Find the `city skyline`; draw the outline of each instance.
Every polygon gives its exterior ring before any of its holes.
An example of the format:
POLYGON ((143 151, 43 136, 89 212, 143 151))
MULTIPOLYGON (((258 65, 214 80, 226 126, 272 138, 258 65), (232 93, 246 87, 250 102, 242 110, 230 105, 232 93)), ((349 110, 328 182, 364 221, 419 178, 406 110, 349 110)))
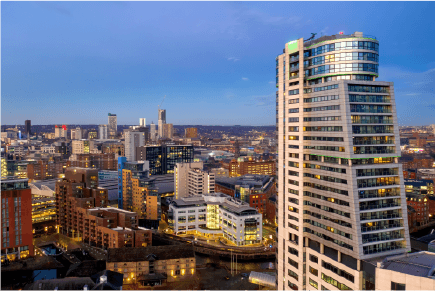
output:
POLYGON ((315 5, 304 3, 178 3, 104 2, 34 2, 22 3, 6 2, 1 4, 3 12, 2 97, 2 124, 23 124, 26 119, 32 120, 32 125, 47 124, 105 124, 108 111, 118 115, 118 124, 137 124, 140 116, 157 123, 157 107, 167 94, 161 108, 167 110, 168 122, 179 125, 249 125, 258 126, 275 124, 275 82, 271 56, 287 42, 301 36, 309 37, 313 33, 331 35, 342 31, 348 35, 360 30, 382 40, 379 80, 391 80, 395 85, 399 125, 425 125, 434 123, 434 3, 346 3, 319 3, 315 5), (371 23, 366 20, 369 13, 373 15, 371 23), (179 16, 179 10, 184 10, 186 16, 179 16), (14 109, 19 107, 19 115, 14 109))

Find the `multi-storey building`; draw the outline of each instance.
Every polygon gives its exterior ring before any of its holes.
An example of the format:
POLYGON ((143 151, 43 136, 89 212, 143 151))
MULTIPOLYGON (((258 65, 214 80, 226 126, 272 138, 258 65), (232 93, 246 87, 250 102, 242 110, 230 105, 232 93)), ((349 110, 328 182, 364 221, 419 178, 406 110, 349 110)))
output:
POLYGON ((73 140, 78 139, 78 140, 82 139, 82 129, 79 127, 74 128, 76 129, 71 129, 71 140, 73 140))
POLYGON ((430 222, 430 211, 429 207, 430 205, 430 201, 427 195, 423 195, 416 193, 406 193, 406 197, 407 205, 413 208, 413 211, 411 211, 412 217, 409 217, 408 224, 410 233, 412 233, 428 226, 430 222))
POLYGON ((139 126, 142 127, 146 127, 146 118, 140 118, 139 121, 139 126))
POLYGON ((158 138, 162 138, 164 136, 164 132, 163 125, 166 124, 166 110, 162 109, 158 109, 158 138))
POLYGON ((407 223, 407 206, 403 183, 402 166, 397 162, 401 152, 393 83, 376 81, 378 76, 379 42, 374 38, 358 32, 350 35, 338 34, 305 41, 301 38, 286 44, 282 54, 276 58, 276 108, 278 151, 277 175, 278 179, 278 238, 277 279, 278 289, 328 289, 357 290, 373 288, 375 273, 374 268, 366 268, 368 260, 382 256, 404 253, 410 250, 409 230, 407 223))
POLYGON ((31 120, 25 120, 25 134, 28 136, 26 137, 30 137, 31 133, 31 120))
POLYGON ((103 124, 99 125, 99 139, 104 139, 102 140, 108 139, 108 126, 106 124, 103 124))
POLYGON ((162 282, 169 282, 189 280, 194 280, 196 272, 196 263, 194 250, 192 246, 174 245, 169 246, 148 246, 144 248, 118 249, 112 249, 108 250, 108 256, 106 265, 106 269, 124 274, 124 284, 137 283, 144 286, 151 284, 156 284, 161 285, 162 282))
POLYGON ((1 225, 2 229, 1 244, 1 261, 7 260, 13 260, 35 255, 34 254, 32 227, 32 215, 31 211, 32 207, 32 202, 31 189, 29 188, 27 179, 5 178, 1 178, 1 200, 2 214, 1 225))
POLYGON ((106 207, 108 203, 107 189, 102 188, 98 186, 98 170, 82 168, 68 168, 65 174, 65 178, 56 182, 56 206, 57 222, 60 232, 72 237, 80 237, 82 241, 101 248, 135 247, 151 245, 151 230, 138 227, 138 219, 136 213, 116 208, 106 207))
POLYGON ((92 153, 90 154, 75 154, 71 156, 69 161, 67 161, 67 167, 71 167, 92 168, 102 170, 117 170, 117 160, 114 153, 92 153))
POLYGON ((221 192, 246 202, 262 214, 267 211, 267 201, 271 196, 275 196, 276 192, 274 178, 266 175, 246 175, 238 177, 220 177, 216 179, 216 191, 221 192))
POLYGON ((208 193, 210 194, 197 195, 173 200, 169 206, 168 219, 169 227, 172 228, 175 234, 200 234, 207 237, 224 237, 230 241, 237 245, 248 245, 262 242, 262 215, 246 203, 242 201, 221 193, 208 193))
POLYGON ((123 156, 125 156, 124 143, 120 142, 104 142, 101 147, 102 153, 114 153, 116 157, 123 156))
POLYGON ((173 174, 176 163, 189 163, 193 161, 194 155, 193 145, 162 145, 160 146, 148 146, 138 147, 136 150, 136 161, 149 161, 151 175, 156 175, 173 174))
POLYGON ((117 118, 116 114, 114 114, 108 113, 108 136, 113 139, 117 137, 117 118))
POLYGON ((83 139, 81 140, 73 140, 72 143, 72 154, 89 154, 94 148, 94 142, 93 140, 89 140, 83 139))
POLYGON ((176 199, 189 196, 190 195, 208 193, 215 193, 215 173, 211 171, 203 170, 203 162, 199 162, 185 163, 177 163, 174 169, 174 194, 176 199))
POLYGON ((156 124, 153 123, 153 121, 150 125, 150 139, 152 143, 156 142, 157 136, 156 124))
POLYGON ((44 234, 48 234, 52 233, 56 231, 56 201, 55 196, 51 196, 37 195, 32 194, 32 224, 33 232, 34 236, 38 236, 44 234))
POLYGON ((125 153, 126 157, 129 162, 137 160, 136 155, 136 149, 145 145, 145 133, 143 132, 130 130, 126 130, 125 133, 125 153))
POLYGON ((66 125, 62 125, 61 127, 57 125, 55 125, 55 138, 66 138, 67 136, 67 129, 66 125))
POLYGON ((197 128, 185 128, 185 138, 197 138, 198 136, 198 132, 197 128))
POLYGON ((40 180, 57 178, 59 174, 63 174, 68 163, 60 157, 51 156, 47 158, 43 158, 38 160, 33 163, 29 163, 27 166, 27 178, 31 180, 40 180))
POLYGON ((142 162, 124 162, 122 166, 122 179, 120 187, 122 190, 122 203, 123 209, 129 210, 137 213, 139 220, 139 225, 157 229, 158 227, 161 216, 161 197, 155 184, 154 179, 149 179, 149 169, 148 162, 140 161, 142 162))
POLYGON ((229 163, 223 162, 222 164, 224 168, 229 170, 229 177, 236 177, 248 174, 265 175, 269 175, 271 176, 276 174, 276 164, 275 160, 267 161, 244 160, 243 158, 236 159, 232 159, 229 163))
POLYGON ((163 124, 163 136, 161 137, 168 139, 172 139, 174 134, 174 131, 173 124, 163 124))

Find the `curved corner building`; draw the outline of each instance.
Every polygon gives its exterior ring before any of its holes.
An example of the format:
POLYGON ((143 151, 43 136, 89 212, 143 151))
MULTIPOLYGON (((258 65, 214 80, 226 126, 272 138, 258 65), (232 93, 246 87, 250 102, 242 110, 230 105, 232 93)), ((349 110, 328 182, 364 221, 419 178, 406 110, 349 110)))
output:
POLYGON ((376 262, 389 255, 401 254, 410 251, 407 211, 401 166, 398 162, 401 152, 393 83, 378 81, 379 43, 375 37, 365 36, 360 31, 350 35, 334 35, 306 41, 301 38, 286 44, 282 54, 276 58, 276 81, 278 90, 276 94, 276 113, 278 141, 278 194, 277 217, 278 228, 277 289, 282 290, 374 290, 376 262))

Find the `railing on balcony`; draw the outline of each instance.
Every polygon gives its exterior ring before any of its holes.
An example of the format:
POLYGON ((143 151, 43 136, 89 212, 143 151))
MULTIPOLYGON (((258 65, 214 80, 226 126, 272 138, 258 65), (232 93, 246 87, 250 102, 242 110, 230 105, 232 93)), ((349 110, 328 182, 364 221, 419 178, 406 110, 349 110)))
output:
POLYGON ((398 175, 398 171, 397 169, 393 169, 378 171, 378 169, 375 169, 371 171, 357 171, 357 177, 361 177, 380 176, 385 176, 394 175, 398 175))
POLYGON ((366 255, 371 254, 375 254, 383 252, 391 251, 394 250, 401 249, 404 247, 400 245, 391 245, 393 246, 388 246, 380 248, 370 249, 369 249, 366 247, 364 247, 364 254, 366 255))
POLYGON ((401 203, 383 203, 385 204, 380 204, 362 205, 360 206, 360 210, 366 210, 379 209, 383 208, 396 207, 401 206, 401 203))
POLYGON ((397 182, 393 181, 385 181, 383 182, 379 181, 381 182, 371 183, 362 182, 364 183, 358 183, 358 188, 365 188, 376 187, 383 186, 400 185, 397 182))
POLYGON ((398 223, 400 222, 386 225, 377 225, 369 227, 365 227, 363 225, 361 228, 361 232, 367 232, 379 230, 391 229, 392 228, 403 227, 402 223, 398 223))
POLYGON ((367 220, 386 219, 390 219, 401 218, 402 216, 400 212, 398 211, 394 211, 391 213, 383 213, 379 212, 373 213, 362 213, 360 216, 360 220, 363 221, 367 220))
POLYGON ((294 76, 290 76, 289 79, 290 80, 294 79, 299 78, 299 74, 298 74, 294 76))
POLYGON ((395 144, 395 143, 394 139, 382 140, 358 140, 356 137, 353 141, 353 145, 372 145, 391 144, 395 144))
POLYGON ((291 57, 289 58, 289 62, 294 62, 299 61, 299 56, 295 56, 297 57, 291 57))
POLYGON ((380 150, 372 149, 364 147, 360 148, 356 148, 354 151, 354 154, 391 154, 396 152, 396 150, 394 149, 386 149, 380 150))
POLYGON ((404 238, 404 235, 400 234, 394 234, 390 235, 374 235, 366 238, 362 238, 362 240, 363 244, 368 243, 380 241, 385 241, 389 240, 398 239, 404 238))
POLYGON ((370 194, 365 193, 361 194, 359 194, 359 199, 379 198, 388 197, 396 197, 400 196, 400 193, 396 191, 391 191, 393 192, 386 192, 370 194))

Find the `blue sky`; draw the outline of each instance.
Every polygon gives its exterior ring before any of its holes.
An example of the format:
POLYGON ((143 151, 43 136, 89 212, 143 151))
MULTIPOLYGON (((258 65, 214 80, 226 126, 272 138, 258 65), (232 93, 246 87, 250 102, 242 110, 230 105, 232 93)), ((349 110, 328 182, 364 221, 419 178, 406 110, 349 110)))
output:
POLYGON ((420 125, 435 123, 435 2, 154 2, 1 2, 1 124, 24 124, 24 119, 31 119, 33 124, 107 124, 107 112, 118 114, 118 124, 138 124, 140 116, 157 123, 157 107, 166 95, 162 108, 167 109, 167 122, 176 124, 229 125, 275 125, 275 57, 282 52, 286 42, 315 33, 329 35, 342 31, 346 34, 361 31, 380 40, 380 80, 394 82, 398 116, 400 125, 420 125))

